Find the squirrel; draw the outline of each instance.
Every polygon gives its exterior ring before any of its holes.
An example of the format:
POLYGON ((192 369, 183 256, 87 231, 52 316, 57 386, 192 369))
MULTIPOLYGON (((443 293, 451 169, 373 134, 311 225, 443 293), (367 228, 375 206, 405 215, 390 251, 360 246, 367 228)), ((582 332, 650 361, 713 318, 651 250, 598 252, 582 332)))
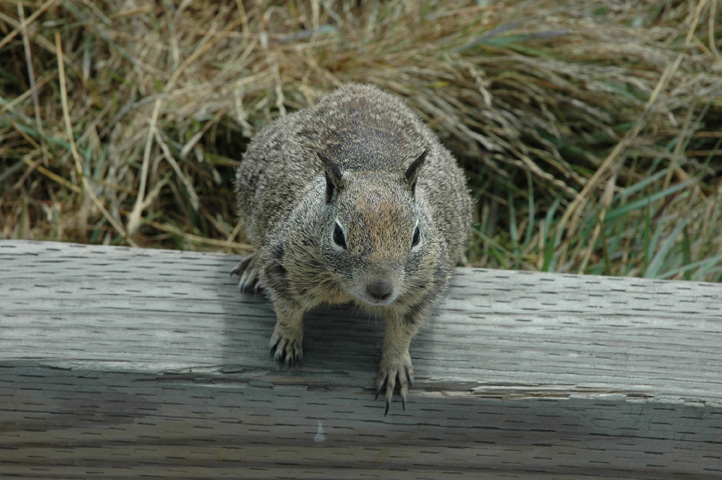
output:
POLYGON ((455 265, 463 257, 472 217, 472 201, 462 169, 433 132, 401 99, 374 86, 350 83, 321 98, 316 104, 277 119, 253 137, 236 172, 237 206, 248 237, 257 250, 238 264, 231 274, 239 275, 241 292, 264 290, 272 300, 277 320, 269 345, 278 364, 297 365, 302 357, 303 314, 318 305, 354 302, 362 308, 385 317, 386 326, 375 393, 384 392, 387 414, 397 384, 404 409, 413 374, 409 344, 449 281, 455 265))

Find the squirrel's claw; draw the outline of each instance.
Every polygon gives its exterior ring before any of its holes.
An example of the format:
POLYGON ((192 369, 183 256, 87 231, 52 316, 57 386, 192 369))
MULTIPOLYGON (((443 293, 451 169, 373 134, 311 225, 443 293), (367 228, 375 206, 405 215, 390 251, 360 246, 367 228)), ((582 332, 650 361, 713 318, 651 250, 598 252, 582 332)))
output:
POLYGON ((239 284, 239 288, 242 293, 256 293, 260 290, 259 277, 259 271, 256 265, 256 258, 255 253, 242 259, 230 273, 231 276, 235 275, 240 276, 239 284))
POLYGON ((283 335, 276 331, 273 335, 269 344, 271 353, 276 361, 280 365, 284 365, 289 368, 300 364, 303 356, 302 347, 302 343, 300 339, 296 339, 283 335))
POLYGON ((244 271, 248 268, 249 264, 253 261, 253 255, 249 255, 240 260, 238 263, 230 273, 230 277, 235 275, 239 276, 242 275, 244 271))
POLYGON ((279 340, 276 344, 271 346, 271 353, 276 361, 280 365, 284 365, 289 368, 293 366, 299 365, 302 359, 302 350, 300 346, 291 341, 285 339, 283 340, 279 340))
POLYGON ((386 382, 387 377, 387 373, 385 370, 382 369, 378 372, 375 398, 376 400, 381 392, 386 382))
POLYGON ((406 407, 407 397, 409 388, 413 383, 413 371, 410 362, 407 364, 396 365, 392 364, 386 366, 382 366, 377 377, 376 388, 376 399, 383 390, 386 403, 384 416, 387 416, 393 396, 397 381, 399 385, 399 393, 401 398, 403 411, 406 407))

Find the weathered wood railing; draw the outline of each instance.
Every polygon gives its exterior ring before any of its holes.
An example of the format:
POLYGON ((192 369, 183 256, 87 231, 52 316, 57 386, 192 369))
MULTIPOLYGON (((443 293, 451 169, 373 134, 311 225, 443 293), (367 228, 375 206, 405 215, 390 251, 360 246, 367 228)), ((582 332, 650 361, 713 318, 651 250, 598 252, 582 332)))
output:
POLYGON ((321 310, 307 320, 304 364, 291 372, 276 368, 266 346, 276 318, 263 296, 241 295, 229 273, 239 258, 226 255, 15 241, 0 241, 0 477, 41 478, 384 478, 551 478, 600 478, 709 479, 722 477, 722 285, 461 268, 435 318, 411 344, 416 378, 405 413, 397 402, 385 418, 383 400, 374 401, 373 389, 383 325, 350 309, 321 310))

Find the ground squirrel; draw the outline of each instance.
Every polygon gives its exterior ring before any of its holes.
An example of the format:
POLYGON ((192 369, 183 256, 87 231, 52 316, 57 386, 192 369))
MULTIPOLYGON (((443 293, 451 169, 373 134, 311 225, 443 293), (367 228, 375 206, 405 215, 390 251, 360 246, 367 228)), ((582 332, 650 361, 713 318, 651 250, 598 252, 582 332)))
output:
POLYGON ((407 391, 414 378, 408 347, 424 318, 445 288, 454 266, 463 254, 471 220, 472 203, 462 171, 434 134, 406 104, 398 98, 370 85, 348 84, 321 98, 316 104, 278 119, 261 130, 252 140, 236 173, 236 189, 239 211, 248 236, 258 250, 241 261, 232 273, 239 275, 241 291, 264 289, 272 301, 278 319, 269 344, 277 362, 293 366, 302 358, 303 314, 317 305, 351 302, 386 318, 386 330, 376 384, 377 394, 384 390, 387 412, 397 383, 405 409, 407 391))

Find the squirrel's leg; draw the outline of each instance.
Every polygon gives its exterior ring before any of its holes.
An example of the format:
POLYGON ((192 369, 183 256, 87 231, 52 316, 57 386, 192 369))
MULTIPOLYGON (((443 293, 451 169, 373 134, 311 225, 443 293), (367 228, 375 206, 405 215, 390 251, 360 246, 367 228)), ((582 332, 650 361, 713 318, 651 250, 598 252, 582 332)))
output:
POLYGON ((274 309, 277 315, 277 322, 270 340, 269 344, 271 351, 276 361, 280 364, 285 364, 290 367, 295 364, 299 364, 302 358, 303 318, 304 311, 283 300, 278 299, 274 301, 274 309))
POLYGON ((242 293, 256 293, 260 288, 258 263, 257 258, 257 254, 254 253, 241 260, 231 272, 231 275, 236 275, 240 276, 239 284, 239 288, 242 293))
POLYGON ((417 322, 410 321, 392 312, 386 315, 386 332, 382 348, 381 361, 376 383, 377 395, 385 389, 386 408, 385 416, 388 412, 395 387, 398 381, 403 408, 405 409, 406 399, 409 387, 413 384, 413 370, 409 350, 411 339, 418 331, 417 322))

